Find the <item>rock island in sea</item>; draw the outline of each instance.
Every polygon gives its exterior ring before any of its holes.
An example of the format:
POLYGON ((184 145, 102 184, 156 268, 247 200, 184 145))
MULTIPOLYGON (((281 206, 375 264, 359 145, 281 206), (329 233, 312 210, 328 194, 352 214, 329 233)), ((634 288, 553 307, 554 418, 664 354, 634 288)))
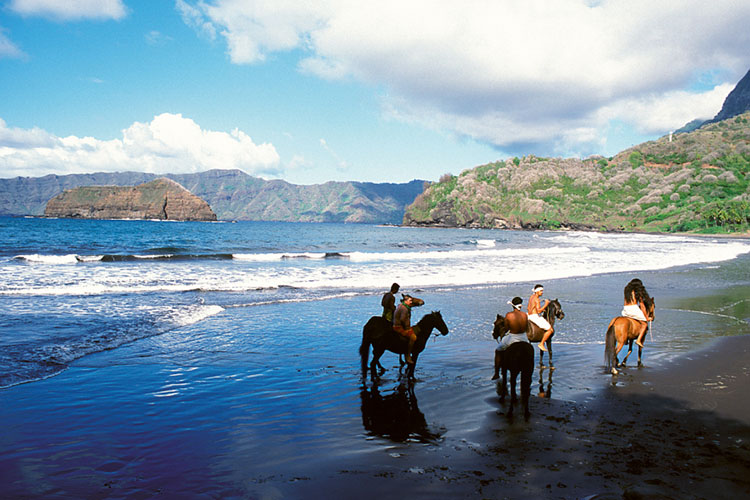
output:
POLYGON ((178 183, 166 178, 160 178, 150 182, 131 187, 111 186, 86 186, 67 190, 51 199, 46 206, 44 215, 48 217, 106 219, 150 219, 196 221, 214 221, 218 218, 206 201, 194 195, 178 183))

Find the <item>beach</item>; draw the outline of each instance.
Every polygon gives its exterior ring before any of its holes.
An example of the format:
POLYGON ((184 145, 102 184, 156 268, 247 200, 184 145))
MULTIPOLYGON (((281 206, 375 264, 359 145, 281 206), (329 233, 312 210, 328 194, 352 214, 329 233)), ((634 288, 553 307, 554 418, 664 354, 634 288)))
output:
MULTIPOLYGON (((241 247, 243 259, 223 257, 228 244, 213 236, 239 239, 236 232, 259 226, 139 226, 156 233, 149 247, 126 248, 127 255, 152 255, 164 239, 196 227, 196 243, 182 252, 188 257, 91 259, 78 253, 59 265, 54 255, 37 264, 13 259, 3 265, 5 276, 22 275, 5 293, 3 353, 16 353, 7 381, 31 373, 35 378, 0 388, 0 498, 380 498, 389 494, 417 498, 739 498, 750 494, 750 411, 746 397, 750 340, 750 254, 701 264, 704 246, 717 254, 743 243, 644 236, 446 231, 411 231, 405 248, 401 229, 334 226, 308 246, 325 258, 269 258, 241 247), (381 271, 373 254, 332 254, 328 241, 348 234, 354 248, 367 248, 375 234, 389 252, 377 256, 397 272, 455 277, 456 285, 403 286, 426 303, 413 311, 412 322, 439 309, 451 332, 432 338, 420 356, 412 385, 399 378, 398 356, 386 352, 381 361, 388 370, 378 380, 362 379, 359 351, 364 323, 380 313, 380 291, 366 286, 319 289, 318 280, 342 277, 363 282, 381 271), (528 422, 518 410, 511 419, 491 379, 494 348, 492 322, 516 294, 527 300, 537 280, 516 280, 512 265, 534 251, 524 267, 541 275, 547 299, 559 299, 566 316, 555 324, 552 364, 536 355, 528 422), (621 311, 623 285, 638 276, 656 300, 656 317, 638 368, 635 351, 615 377, 604 368, 604 333, 609 320, 621 311), (606 272, 622 260, 624 241, 654 265, 652 270, 606 272), (257 272, 266 280, 285 275, 300 282, 312 275, 316 286, 254 288, 257 272), (566 263, 594 269, 595 273, 566 276, 566 263), (455 239, 434 255, 433 235, 455 239), (689 251, 694 263, 658 266, 660 260, 677 261, 689 251), (218 240, 207 259, 193 250, 218 240), (543 257, 549 248, 555 268, 532 262, 543 257), (483 274, 479 285, 460 284, 477 271, 483 274), (99 290, 107 279, 119 287, 113 292, 99 290), (244 290, 234 287, 240 279, 252 280, 244 290), (56 294, 49 284, 55 279, 64 290, 56 294), (56 337, 35 335, 43 327, 56 337), (492 276, 510 276, 492 284, 492 276), (197 279, 209 284, 193 289, 197 279)), ((118 243, 133 225, 102 224, 118 243)), ((308 241, 317 226, 301 226, 308 241)))

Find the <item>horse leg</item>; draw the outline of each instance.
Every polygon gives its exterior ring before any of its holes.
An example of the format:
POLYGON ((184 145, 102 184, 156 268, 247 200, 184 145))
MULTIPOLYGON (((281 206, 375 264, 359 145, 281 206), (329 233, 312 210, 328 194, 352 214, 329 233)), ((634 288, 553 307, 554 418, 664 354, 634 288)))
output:
POLYGON ((642 355, 643 347, 639 346, 638 349, 638 367, 642 367, 643 366, 642 359, 642 355))
POLYGON ((625 357, 622 362, 622 366, 625 366, 628 358, 632 352, 633 350, 633 339, 629 339, 631 340, 628 340, 628 351, 625 357))
POLYGON ((624 347, 625 341, 624 339, 620 340, 618 337, 617 342, 617 343, 614 354, 614 366, 616 367, 621 366, 618 357, 619 353, 622 349, 624 347))
POLYGON ((516 383, 517 378, 518 376, 518 372, 512 370, 510 379, 511 399, 511 405, 512 405, 517 402, 516 383))
POLYGON ((385 350, 379 347, 373 347, 373 358, 370 364, 371 375, 372 381, 379 377, 379 375, 377 372, 377 368, 379 365, 379 360, 385 350))
POLYGON ((413 362, 407 367, 408 379, 412 381, 415 380, 415 367, 418 359, 419 353, 412 353, 411 357, 413 362))
POLYGON ((502 368, 502 376, 500 384, 500 400, 501 404, 504 404, 505 398, 507 394, 507 369, 504 365, 502 368))
POLYGON ((550 370, 554 370, 553 362, 552 341, 552 337, 550 337, 546 342, 546 346, 548 350, 549 366, 550 370))

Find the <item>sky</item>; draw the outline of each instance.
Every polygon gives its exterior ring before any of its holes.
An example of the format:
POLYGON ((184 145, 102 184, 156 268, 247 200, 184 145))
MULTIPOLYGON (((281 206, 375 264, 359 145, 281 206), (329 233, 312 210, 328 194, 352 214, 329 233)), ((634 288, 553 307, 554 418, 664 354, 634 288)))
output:
POLYGON ((331 0, 0 0, 0 178, 122 171, 187 174, 216 168, 239 169, 258 177, 308 184, 336 181, 405 182, 414 179, 438 180, 441 175, 517 156, 572 157, 611 156, 628 147, 663 136, 697 118, 712 118, 750 65, 750 2, 744 0, 381 0, 374 2, 331 0))

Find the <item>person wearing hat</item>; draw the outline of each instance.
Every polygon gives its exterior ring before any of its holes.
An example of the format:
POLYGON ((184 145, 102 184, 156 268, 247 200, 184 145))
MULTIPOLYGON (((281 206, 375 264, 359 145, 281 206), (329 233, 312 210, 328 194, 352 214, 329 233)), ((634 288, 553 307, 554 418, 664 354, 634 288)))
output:
POLYGON ((395 293, 397 293, 400 288, 399 283, 393 283, 391 286, 390 291, 385 293, 382 298, 381 303, 383 310, 382 317, 386 319, 392 323, 395 310, 396 310, 395 301, 395 293))
POLYGON ((536 284, 528 302, 528 320, 535 324, 545 332, 542 339, 538 346, 541 351, 548 351, 544 344, 554 332, 553 328, 547 320, 540 315, 546 309, 549 304, 549 300, 545 299, 543 307, 540 302, 540 298, 543 293, 543 286, 540 284, 536 284))
POLYGON ((499 371, 502 364, 502 353, 507 347, 516 342, 529 342, 526 332, 528 324, 528 315, 522 311, 522 299, 519 297, 514 297, 509 303, 513 309, 504 316, 504 323, 508 331, 502 338, 495 351, 494 368, 493 380, 499 379, 499 371))
POLYGON ((401 335, 408 338, 408 346, 405 358, 406 363, 413 364, 411 356, 412 349, 417 337, 410 325, 411 312, 411 308, 415 305, 414 298, 408 295, 401 295, 403 297, 394 314, 394 320, 393 329, 401 335))

